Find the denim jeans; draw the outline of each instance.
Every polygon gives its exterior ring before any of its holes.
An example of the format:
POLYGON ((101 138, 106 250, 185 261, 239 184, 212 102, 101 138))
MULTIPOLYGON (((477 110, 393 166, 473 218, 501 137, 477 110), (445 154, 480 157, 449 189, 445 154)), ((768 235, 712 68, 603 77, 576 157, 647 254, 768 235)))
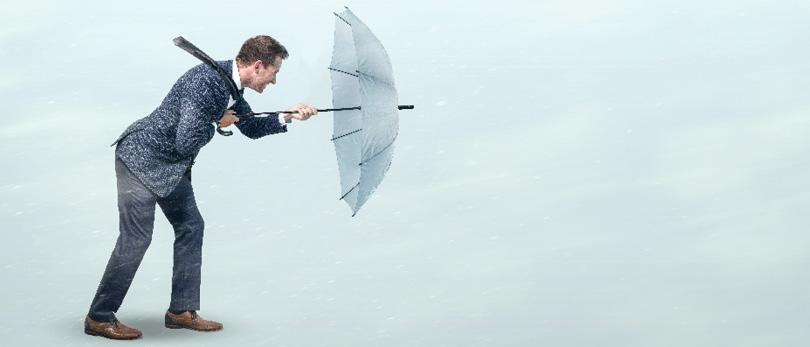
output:
POLYGON ((167 196, 162 198, 152 192, 140 182, 117 156, 115 166, 117 179, 119 222, 119 236, 91 305, 88 316, 95 321, 108 322, 115 320, 115 313, 120 307, 146 251, 151 242, 155 216, 155 205, 159 206, 173 227, 175 232, 174 251, 174 259, 171 300, 169 310, 199 310, 200 300, 201 266, 204 222, 198 210, 191 183, 191 167, 187 170, 177 187, 167 196))

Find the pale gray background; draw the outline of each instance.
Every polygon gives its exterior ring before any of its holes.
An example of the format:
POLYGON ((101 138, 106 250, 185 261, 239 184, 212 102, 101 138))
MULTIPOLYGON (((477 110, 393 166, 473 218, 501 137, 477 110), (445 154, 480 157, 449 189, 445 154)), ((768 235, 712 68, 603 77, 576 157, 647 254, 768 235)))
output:
POLYGON ((4 345, 103 345, 110 341, 82 334, 82 322, 118 233, 112 142, 127 125, 154 110, 179 75, 199 62, 170 42, 181 34, 218 59, 232 59, 245 39, 258 34, 272 34, 291 50, 277 81, 262 94, 245 93, 256 111, 281 110, 301 100, 326 108, 331 105, 329 66, 335 12, 347 4, 379 36, 391 56, 402 102, 417 105, 415 110, 401 112, 401 129, 390 174, 356 218, 341 200, 331 138, 331 113, 292 126, 289 133, 253 141, 242 136, 217 137, 202 151, 194 172, 196 194, 206 221, 202 316, 226 323, 225 331, 209 334, 164 329, 161 320, 170 295, 172 230, 163 216, 157 218, 153 242, 118 317, 145 334, 135 345, 402 346, 804 346, 810 343, 809 245, 810 55, 810 5, 805 1, 437 1, 382 2, 378 1, 244 1, 237 7, 224 2, 135 1, 32 1, 4 1, 0 9, 0 217, 3 241, 0 245, 0 342, 4 345))

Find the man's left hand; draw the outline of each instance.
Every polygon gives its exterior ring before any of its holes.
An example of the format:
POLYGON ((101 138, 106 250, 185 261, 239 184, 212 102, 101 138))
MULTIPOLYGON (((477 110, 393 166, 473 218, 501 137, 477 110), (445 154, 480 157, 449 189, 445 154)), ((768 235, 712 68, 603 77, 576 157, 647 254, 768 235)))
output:
POLYGON ((317 107, 312 106, 305 103, 299 103, 294 105, 285 111, 298 111, 298 113, 291 113, 284 116, 285 120, 294 119, 292 118, 302 121, 304 121, 317 114, 318 112, 317 107))

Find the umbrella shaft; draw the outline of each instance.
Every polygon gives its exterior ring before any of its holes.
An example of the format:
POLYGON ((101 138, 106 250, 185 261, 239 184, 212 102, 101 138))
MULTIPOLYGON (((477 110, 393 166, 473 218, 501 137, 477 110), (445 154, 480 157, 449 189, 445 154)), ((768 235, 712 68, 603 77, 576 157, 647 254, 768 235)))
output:
MULTIPOLYGON (((298 113, 298 111, 277 111, 273 112, 255 112, 248 114, 235 114, 235 116, 240 117, 246 117, 260 115, 268 115, 289 114, 298 113)), ((340 108, 322 109, 318 109, 318 112, 332 112, 337 111, 356 110, 360 110, 362 106, 355 106, 357 107, 340 108)), ((415 107, 412 105, 399 105, 398 108, 399 110, 408 109, 412 109, 415 107)))
MULTIPOLYGON (((335 111, 354 110, 360 110, 361 108, 362 107, 358 106, 357 107, 343 108, 322 109, 318 109, 318 112, 331 112, 335 111)), ((294 113, 297 113, 297 111, 294 111, 294 113)))

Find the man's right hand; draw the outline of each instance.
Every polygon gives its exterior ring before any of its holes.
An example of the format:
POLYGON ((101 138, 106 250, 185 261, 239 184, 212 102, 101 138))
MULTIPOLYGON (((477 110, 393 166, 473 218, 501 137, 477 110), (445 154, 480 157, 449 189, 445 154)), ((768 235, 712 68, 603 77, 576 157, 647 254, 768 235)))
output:
POLYGON ((226 110, 225 114, 223 116, 218 122, 220 126, 220 128, 225 128, 233 124, 234 123, 239 121, 238 117, 234 116, 234 110, 226 110))

